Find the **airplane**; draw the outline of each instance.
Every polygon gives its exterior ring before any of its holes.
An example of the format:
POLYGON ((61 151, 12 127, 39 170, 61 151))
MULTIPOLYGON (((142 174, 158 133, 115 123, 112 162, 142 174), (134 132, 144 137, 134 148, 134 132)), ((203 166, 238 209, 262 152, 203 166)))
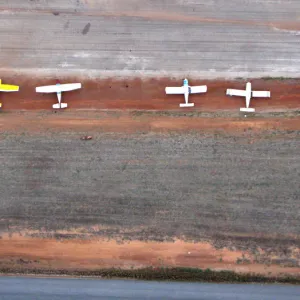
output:
POLYGON ((53 105, 53 108, 58 109, 67 107, 67 103, 61 103, 62 93, 63 92, 69 91, 76 90, 81 88, 81 83, 62 84, 58 83, 56 85, 52 85, 46 86, 36 87, 36 92, 43 93, 57 93, 58 103, 53 105))
POLYGON ((166 87, 165 90, 166 94, 184 94, 185 102, 180 104, 180 107, 194 107, 194 103, 190 103, 188 102, 189 94, 202 93, 208 92, 207 91, 207 87, 206 85, 200 86, 189 86, 189 83, 187 79, 184 79, 183 82, 183 86, 179 87, 166 87))
MULTIPOLYGON (((19 91, 19 86, 14 85, 2 84, 1 78, 0 80, 0 92, 15 92, 19 91)), ((2 103, 0 103, 0 108, 2 107, 2 103)))
POLYGON ((243 112, 255 112, 255 109, 253 108, 249 108, 251 97, 271 97, 271 93, 268 91, 252 91, 251 83, 249 82, 247 82, 246 86, 246 90, 227 89, 226 94, 226 95, 233 96, 237 96, 246 97, 246 107, 244 108, 240 108, 240 111, 243 112))

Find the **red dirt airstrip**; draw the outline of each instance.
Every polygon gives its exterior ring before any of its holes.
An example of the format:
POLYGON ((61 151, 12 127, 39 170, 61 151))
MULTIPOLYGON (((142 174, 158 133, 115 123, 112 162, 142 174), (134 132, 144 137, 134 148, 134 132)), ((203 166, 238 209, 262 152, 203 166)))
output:
MULTIPOLYGON (((63 101, 68 103, 69 109, 134 110, 184 110, 179 108, 179 104, 184 100, 182 95, 166 95, 164 90, 166 86, 180 86, 183 81, 176 79, 123 79, 83 80, 76 78, 61 78, 60 83, 81 82, 83 87, 81 90, 63 93, 63 101)), ((35 92, 35 86, 55 84, 58 78, 38 80, 34 78, 28 78, 20 76, 2 78, 3 83, 16 84, 20 86, 20 91, 17 93, 0 93, 0 101, 3 105, 3 111, 8 110, 51 110, 53 105, 56 101, 56 94, 41 94, 35 92)), ((208 80, 190 80, 190 85, 201 85, 206 84, 209 91, 205 94, 190 95, 190 101, 195 103, 195 108, 185 108, 184 111, 218 111, 227 110, 238 111, 240 107, 245 107, 245 101, 243 97, 232 97, 226 96, 226 89, 229 88, 245 89, 246 80, 227 81, 219 80, 210 81, 208 80)), ((300 101, 300 84, 299 80, 269 80, 257 79, 251 81, 254 90, 271 90, 271 98, 260 98, 252 100, 251 106, 255 108, 257 113, 261 111, 276 111, 295 110, 299 109, 300 101)))

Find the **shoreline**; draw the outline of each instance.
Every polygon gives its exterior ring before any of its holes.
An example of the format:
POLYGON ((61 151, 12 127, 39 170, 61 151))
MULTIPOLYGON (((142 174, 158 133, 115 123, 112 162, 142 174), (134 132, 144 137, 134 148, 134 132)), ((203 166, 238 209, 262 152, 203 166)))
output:
POLYGON ((21 271, 12 272, 9 270, 0 269, 0 276, 5 277, 43 278, 68 279, 93 279, 110 280, 112 279, 119 280, 157 281, 161 282, 165 281, 172 282, 209 283, 239 284, 275 284, 300 285, 300 276, 272 277, 268 277, 257 274, 248 273, 244 274, 240 274, 230 271, 213 271, 209 269, 185 268, 158 268, 154 269, 150 267, 148 268, 133 270, 109 269, 104 269, 91 272, 92 271, 71 271, 61 270, 56 273, 52 271, 38 270, 39 269, 20 272, 21 271))

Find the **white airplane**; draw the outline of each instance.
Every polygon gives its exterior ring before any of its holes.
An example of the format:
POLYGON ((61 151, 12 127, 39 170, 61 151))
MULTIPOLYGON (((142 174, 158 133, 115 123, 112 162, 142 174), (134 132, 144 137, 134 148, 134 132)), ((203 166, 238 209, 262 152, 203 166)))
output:
POLYGON ((57 93, 58 103, 53 105, 53 108, 57 109, 61 108, 65 108, 67 107, 67 103, 61 103, 62 93, 63 92, 69 91, 76 90, 81 88, 81 83, 63 84, 57 83, 56 85, 52 85, 46 86, 36 87, 36 92, 43 93, 57 93))
POLYGON ((249 81, 246 85, 246 90, 228 89, 227 90, 226 95, 233 96, 237 96, 246 97, 246 107, 244 108, 240 108, 240 111, 243 112, 255 112, 255 109, 253 108, 249 108, 251 97, 270 97, 271 95, 272 94, 268 91, 252 91, 251 84, 249 81))
POLYGON ((179 87, 166 87, 165 90, 166 94, 184 94, 185 99, 185 103, 181 103, 180 106, 181 107, 194 107, 194 103, 190 103, 188 102, 189 94, 202 93, 208 92, 207 91, 207 87, 206 85, 202 86, 189 86, 188 80, 184 78, 183 82, 183 86, 179 87))

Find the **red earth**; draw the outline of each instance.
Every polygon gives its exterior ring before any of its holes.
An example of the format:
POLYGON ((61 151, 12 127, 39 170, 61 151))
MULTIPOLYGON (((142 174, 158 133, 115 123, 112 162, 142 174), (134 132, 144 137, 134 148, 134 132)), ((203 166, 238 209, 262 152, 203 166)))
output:
MULTIPOLYGON (((166 95, 164 90, 166 86, 182 86, 181 80, 163 78, 161 79, 124 79, 82 80, 78 78, 59 78, 62 83, 81 82, 84 87, 80 90, 63 93, 63 101, 68 103, 70 109, 124 110, 169 110, 192 111, 238 111, 240 107, 245 107, 245 99, 242 97, 232 97, 226 96, 226 89, 230 88, 245 89, 246 80, 227 81, 219 80, 210 81, 208 80, 190 80, 190 85, 201 85, 206 84, 209 91, 205 94, 190 95, 190 101, 195 103, 195 108, 179 108, 179 104, 184 102, 183 95, 166 95)), ((16 93, 0 93, 0 101, 3 105, 2 110, 52 110, 52 104, 56 103, 56 94, 42 94, 34 92, 36 86, 55 84, 57 79, 50 80, 46 79, 39 80, 18 75, 16 76, 2 78, 3 83, 16 84, 20 86, 20 91, 16 93)), ((257 79, 251 81, 254 90, 271 90, 271 98, 264 98, 252 99, 250 106, 256 108, 257 114, 261 111, 276 111, 295 110, 299 109, 300 99, 300 82, 294 79, 284 80, 257 79)))
POLYGON ((149 113, 138 115, 134 115, 134 113, 123 111, 114 112, 100 111, 77 111, 67 110, 59 113, 42 113, 38 111, 15 112, 11 111, 6 113, 2 113, 0 119, 0 130, 3 132, 26 132, 32 134, 61 133, 66 132, 95 134, 100 133, 122 133, 129 134, 133 133, 150 132, 164 133, 165 132, 180 132, 182 133, 190 131, 213 133, 223 133, 238 134, 251 133, 252 137, 258 138, 260 132, 277 130, 286 131, 295 131, 300 130, 300 117, 293 117, 289 118, 283 117, 254 118, 222 117, 195 117, 166 115, 162 116, 149 113))
MULTIPOLYGON (((287 274, 295 276, 299 275, 300 268, 271 263, 266 264, 259 258, 265 254, 262 251, 254 255, 246 251, 230 250, 226 248, 217 249, 207 242, 200 242, 196 243, 177 240, 173 242, 136 241, 126 242, 110 240, 96 239, 89 239, 81 240, 77 239, 65 240, 29 238, 16 234, 12 237, 4 236, 0 240, 0 262, 2 267, 19 270, 30 270, 34 269, 45 270, 94 270, 108 268, 136 269, 150 266, 155 267, 196 267, 204 269, 209 268, 216 270, 231 270, 240 273, 259 273, 268 276, 279 276, 287 274)), ((272 258, 276 260, 276 255, 272 258)))

